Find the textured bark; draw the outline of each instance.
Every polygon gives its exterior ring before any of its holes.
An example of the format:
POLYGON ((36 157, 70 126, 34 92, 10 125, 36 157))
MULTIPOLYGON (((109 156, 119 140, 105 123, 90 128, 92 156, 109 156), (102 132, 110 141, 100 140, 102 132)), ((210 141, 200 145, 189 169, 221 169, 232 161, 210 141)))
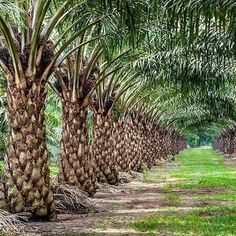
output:
POLYGON ((160 144, 160 133, 159 126, 154 126, 154 137, 152 142, 154 147, 154 151, 155 153, 153 158, 155 159, 153 161, 154 165, 160 164, 161 160, 160 149, 161 151, 160 144))
POLYGON ((126 119, 123 123, 124 130, 123 135, 123 147, 121 150, 120 158, 119 162, 121 167, 123 171, 128 172, 131 170, 132 170, 132 162, 134 150, 134 138, 133 125, 131 119, 130 120, 127 116, 126 119))
POLYGON ((233 131, 229 133, 229 139, 227 147, 227 153, 228 155, 232 155, 234 152, 234 132, 233 131))
POLYGON ((162 129, 160 132, 160 151, 161 159, 162 161, 166 161, 167 159, 167 147, 166 140, 167 142, 166 137, 166 131, 162 129))
POLYGON ((149 126, 148 124, 147 140, 147 145, 148 153, 149 153, 147 157, 147 164, 148 168, 150 168, 154 165, 155 161, 155 143, 153 142, 155 139, 155 131, 152 125, 150 124, 149 126))
MULTIPOLYGON (((131 170, 142 172, 146 168, 150 168, 154 165, 158 164, 162 161, 171 160, 173 155, 186 148, 186 141, 178 135, 176 135, 174 131, 163 128, 165 127, 160 128, 160 126, 154 123, 150 120, 134 112, 131 115, 127 116, 114 125, 113 132, 111 132, 110 137, 112 134, 112 142, 108 141, 106 142, 109 143, 113 150, 111 157, 109 154, 110 152, 105 153, 107 158, 108 156, 108 160, 104 158, 104 165, 109 160, 108 166, 115 166, 117 170, 129 172, 131 170), (179 143, 178 138, 181 138, 179 143)), ((97 137, 102 137, 106 131, 105 127, 104 130, 100 132, 103 135, 97 135, 97 137)), ((108 125, 107 127, 110 127, 113 125, 108 125)), ((105 144, 102 142, 101 146, 105 144)), ((106 127, 106 125, 105 124, 102 126, 106 127)), ((104 176, 103 172, 101 176, 104 176)), ((97 151, 99 156, 98 148, 97 151)))
POLYGON ((74 185, 83 190, 91 194, 91 195, 95 193, 96 187, 96 176, 94 172, 94 164, 92 160, 89 152, 89 148, 87 128, 87 108, 81 107, 82 106, 78 103, 67 102, 63 101, 62 103, 63 109, 63 125, 62 129, 63 129, 61 144, 62 149, 60 170, 59 177, 59 182, 64 182, 69 184, 74 185))
POLYGON ((134 151, 132 154, 131 169, 133 169, 135 171, 142 172, 146 167, 146 162, 147 150, 146 146, 145 129, 142 123, 141 124, 141 120, 136 117, 132 122, 133 122, 132 131, 133 129, 133 139, 134 151))
POLYGON ((113 162, 116 166, 118 171, 124 171, 123 167, 122 163, 123 165, 122 159, 123 161, 123 157, 124 139, 124 125, 123 121, 119 120, 118 122, 114 124, 114 131, 112 137, 113 148, 112 153, 112 160, 113 162))
POLYGON ((93 151, 93 155, 96 161, 97 167, 96 172, 97 178, 99 182, 105 182, 111 184, 116 184, 118 181, 118 173, 113 159, 112 158, 112 153, 114 145, 112 138, 113 124, 111 117, 107 116, 103 116, 100 114, 94 114, 94 130, 93 151))
POLYGON ((0 185, 0 209, 4 210, 8 212, 10 211, 9 206, 7 200, 7 193, 5 183, 2 179, 0 185))
POLYGON ((138 158, 136 166, 137 166, 137 171, 141 172, 147 169, 147 164, 149 156, 148 143, 147 139, 148 139, 146 135, 146 127, 141 123, 143 122, 139 122, 138 126, 139 134, 139 143, 137 149, 138 147, 138 158))
POLYGON ((160 138, 158 126, 155 126, 154 124, 153 130, 153 134, 154 136, 152 140, 152 144, 154 151, 153 157, 153 161, 152 161, 154 165, 158 165, 159 164, 161 160, 160 159, 160 155, 159 151, 160 145, 159 140, 160 138))
POLYGON ((235 130, 231 130, 222 134, 218 137, 216 139, 213 145, 213 147, 214 149, 219 151, 220 152, 224 155, 225 155, 229 157, 235 157, 235 153, 236 139, 236 134, 235 130))
POLYGON ((135 171, 137 171, 139 170, 140 162, 139 164, 140 156, 140 131, 136 122, 137 121, 130 121, 132 122, 131 127, 131 133, 130 138, 131 136, 130 145, 131 145, 130 152, 130 168, 135 171))
POLYGON ((125 130, 124 134, 125 146, 125 151, 123 151, 124 155, 124 161, 123 161, 126 167, 125 168, 126 171, 132 170, 141 172, 142 171, 143 171, 147 163, 146 162, 148 159, 149 154, 149 150, 147 146, 149 145, 149 141, 147 137, 146 136, 146 131, 142 123, 141 124, 137 117, 131 116, 133 117, 127 117, 126 120, 125 130))
POLYGON ((166 138, 165 136, 166 142, 166 154, 167 160, 171 159, 172 155, 173 155, 173 151, 172 148, 173 148, 171 144, 172 139, 171 134, 171 132, 169 131, 166 132, 166 138))
POLYGON ((5 186, 6 198, 11 212, 16 213, 26 211, 31 211, 34 218, 44 219, 48 219, 52 217, 54 213, 54 205, 52 187, 50 182, 47 151, 46 144, 46 129, 44 119, 44 106, 46 95, 45 90, 40 83, 35 82, 31 87, 31 89, 19 89, 10 84, 7 97, 8 103, 8 119, 9 123, 8 127, 8 141, 7 150, 5 158, 6 167, 5 186))

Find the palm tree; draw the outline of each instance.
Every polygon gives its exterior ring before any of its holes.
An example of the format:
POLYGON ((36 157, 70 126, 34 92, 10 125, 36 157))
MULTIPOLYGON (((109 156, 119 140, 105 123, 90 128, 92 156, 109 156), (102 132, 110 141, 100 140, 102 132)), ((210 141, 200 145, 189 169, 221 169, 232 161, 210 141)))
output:
POLYGON ((112 65, 122 54, 110 62, 105 62, 99 65, 103 50, 100 42, 90 45, 91 39, 82 38, 80 42, 80 48, 76 53, 67 56, 65 62, 61 63, 55 73, 56 81, 53 86, 61 100, 63 113, 62 118, 63 122, 62 147, 61 161, 59 179, 60 182, 64 182, 84 190, 91 194, 95 193, 96 187, 96 178, 95 171, 96 165, 89 150, 88 134, 87 129, 87 116, 89 104, 89 100, 93 92, 98 85, 110 75, 118 70, 120 67, 115 67, 108 71, 112 65))
MULTIPOLYGON (((229 71, 227 67, 225 67, 225 62, 231 61, 232 67, 235 67, 235 44, 236 40, 235 35, 236 30, 235 11, 235 1, 191 1, 185 1, 184 5, 183 2, 174 0, 170 0, 165 6, 166 14, 168 18, 169 29, 181 35, 179 38, 182 44, 186 44, 187 41, 191 43, 195 41, 196 39, 205 41, 205 45, 204 50, 207 51, 205 59, 208 63, 212 61, 212 57, 210 51, 212 52, 212 44, 215 48, 215 54, 218 61, 217 68, 218 71, 223 71, 219 68, 225 68, 225 72, 229 71), (220 47, 223 53, 217 52, 220 47), (219 34, 221 38, 223 33, 223 39, 219 40, 219 34)), ((211 103, 210 113, 212 113, 211 119, 205 120, 205 123, 212 124, 211 130, 214 130, 214 135, 218 136, 215 142, 215 148, 225 153, 232 153, 233 149, 231 145, 234 143, 233 133, 234 127, 234 118, 227 108, 228 106, 233 112, 234 106, 232 103, 233 96, 230 97, 231 102, 229 104, 229 96, 222 96, 221 100, 218 96, 222 94, 222 90, 217 92, 214 96, 218 95, 217 102, 211 103), (218 108, 222 111, 222 115, 219 120, 218 108), (219 104, 225 104, 222 106, 219 104)), ((211 86, 223 88, 222 83, 220 84, 214 80, 211 86)), ((232 76, 227 76, 223 79, 229 83, 231 82, 232 76)), ((232 85, 228 85, 226 90, 231 91, 232 85)), ((208 90, 209 88, 205 86, 205 90, 208 90)))
POLYGON ((93 119, 94 125, 94 133, 93 144, 92 149, 94 158, 96 159, 97 167, 97 175, 98 181, 103 182, 108 182, 109 184, 113 184, 117 183, 118 179, 118 171, 116 163, 116 155, 114 155, 113 151, 115 148, 116 144, 113 137, 114 129, 115 128, 113 118, 114 120, 114 113, 113 113, 115 105, 122 95, 129 89, 133 86, 137 85, 135 79, 138 75, 132 69, 128 69, 125 67, 118 72, 116 71, 113 73, 105 80, 98 86, 94 94, 91 98, 91 107, 94 115, 93 119))
POLYGON ((59 57, 78 36, 84 33, 85 30, 98 22, 91 22, 79 31, 69 34, 78 20, 74 22, 61 35, 56 38, 52 37, 55 27, 60 27, 64 19, 76 9, 81 4, 71 7, 71 1, 65 1, 59 8, 54 6, 53 1, 27 1, 19 2, 16 12, 15 18, 23 24, 7 23, 7 16, 3 14, 0 18, 0 29, 3 37, 1 39, 1 64, 8 79, 8 91, 7 95, 8 107, 8 142, 5 160, 6 164, 6 175, 5 179, 6 193, 6 199, 9 204, 11 212, 31 211, 34 218, 47 219, 54 215, 54 205, 52 188, 49 175, 48 160, 48 155, 46 145, 46 134, 44 114, 45 101, 47 92, 46 85, 48 79, 54 70, 55 63, 59 57), (51 11, 50 12, 50 8, 55 8, 51 11))
POLYGON ((62 63, 55 72, 55 76, 57 80, 54 85, 54 88, 57 92, 61 100, 63 113, 62 117, 63 123, 62 131, 63 130, 61 143, 62 147, 62 152, 60 160, 61 161, 59 177, 59 182, 64 182, 71 185, 75 185, 79 188, 85 190, 91 194, 95 192, 96 186, 96 177, 94 174, 94 165, 89 154, 89 148, 87 128, 87 117, 90 93, 94 87, 100 71, 98 64, 98 60, 102 52, 101 47, 95 45, 95 48, 91 54, 89 59, 87 59, 83 52, 85 51, 83 47, 78 50, 75 54, 68 55, 65 63, 62 63))
MULTIPOLYGON (((113 134, 113 139, 115 144, 113 150, 113 160, 115 160, 115 165, 118 165, 119 169, 126 172, 131 170, 142 171, 145 166, 150 167, 155 163, 158 158, 160 149, 156 147, 160 147, 160 127, 155 123, 158 116, 158 112, 153 112, 157 109, 159 100, 158 95, 151 96, 150 87, 145 91, 146 84, 144 82, 144 86, 135 87, 129 90, 121 97, 119 105, 119 111, 122 111, 119 118, 118 122, 115 123, 113 134)), ((165 140, 163 144, 166 144, 165 140)))

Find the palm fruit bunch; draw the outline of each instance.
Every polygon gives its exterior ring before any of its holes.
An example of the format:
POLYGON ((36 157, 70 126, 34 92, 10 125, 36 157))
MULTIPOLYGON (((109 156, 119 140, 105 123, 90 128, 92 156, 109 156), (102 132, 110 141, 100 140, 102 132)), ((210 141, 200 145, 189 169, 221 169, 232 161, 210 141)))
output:
POLYGON ((85 82, 83 88, 84 93, 83 95, 85 96, 89 94, 89 93, 94 87, 95 86, 97 77, 100 72, 100 70, 98 64, 96 65, 94 65, 93 68, 92 68, 88 78, 85 82))
POLYGON ((14 71, 14 69, 12 59, 11 57, 8 49, 3 47, 0 47, 0 59, 4 65, 9 71, 13 73, 14 71))
MULTIPOLYGON (((50 39, 49 41, 45 36, 40 36, 39 38, 37 52, 36 56, 37 56, 41 55, 39 64, 37 68, 37 73, 35 77, 36 79, 41 77, 46 68, 51 62, 54 54, 54 50, 53 43, 50 39)), ((29 59, 31 51, 31 42, 26 42, 23 46, 22 43, 22 35, 20 31, 16 28, 13 28, 14 40, 16 49, 18 53, 22 68, 24 72, 26 71, 29 65, 29 59)), ((6 46, 2 46, 4 47, 0 47, 0 59, 6 68, 13 74, 14 74, 14 70, 13 61, 10 52, 6 46)), ((27 83, 27 88, 28 86, 29 90, 32 85, 32 80, 30 77, 30 79, 27 83)), ((30 37, 32 36, 31 34, 30 37)))
POLYGON ((84 93, 83 95, 85 96, 89 94, 89 93, 93 88, 95 86, 96 82, 95 78, 90 78, 85 81, 83 89, 84 93))
POLYGON ((44 39, 46 38, 42 37, 39 43, 40 46, 44 46, 42 54, 41 62, 40 67, 42 68, 43 72, 51 62, 54 55, 54 45, 52 41, 50 40, 46 40, 44 39))
POLYGON ((105 114, 107 114, 113 105, 115 99, 117 94, 117 91, 120 86, 119 83, 118 86, 117 84, 111 94, 105 102, 104 106, 104 110, 105 114))
POLYGON ((105 104, 105 108, 104 106, 105 113, 109 113, 108 112, 111 108, 113 104, 114 100, 114 97, 110 96, 106 101, 105 104))

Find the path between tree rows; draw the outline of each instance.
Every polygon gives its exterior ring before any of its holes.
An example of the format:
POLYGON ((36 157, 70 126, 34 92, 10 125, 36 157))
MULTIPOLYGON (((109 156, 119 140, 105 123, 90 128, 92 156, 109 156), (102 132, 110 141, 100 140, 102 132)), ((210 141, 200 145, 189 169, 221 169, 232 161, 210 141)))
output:
MULTIPOLYGON (((236 199, 236 161, 226 161, 210 150, 200 149, 190 149, 179 155, 176 161, 158 166, 140 176, 135 180, 130 183, 117 186, 105 186, 104 189, 97 192, 93 200, 99 210, 98 212, 78 215, 60 215, 52 222, 36 222, 27 224, 27 235, 153 235, 194 235, 210 235, 211 231, 205 226, 201 233, 201 225, 195 228, 184 224, 182 217, 190 217, 187 215, 194 211, 204 210, 201 217, 209 216, 212 210, 217 213, 217 208, 222 209, 222 207, 230 208, 230 213, 234 207, 236 199), (153 224, 146 217, 158 215, 158 221, 153 224), (178 216, 183 221, 177 222, 178 216), (150 225, 152 231, 142 232, 150 229, 150 225), (174 216, 175 222, 170 221, 174 216), (145 218, 145 221, 136 222, 145 218), (191 228, 191 234, 187 230, 191 228)), ((221 231, 227 233, 221 235, 235 235, 230 233, 234 226, 229 224, 229 228, 219 229, 219 236, 221 231)), ((213 228, 209 223, 209 228, 213 228)), ((213 220, 212 224, 216 224, 213 220)))

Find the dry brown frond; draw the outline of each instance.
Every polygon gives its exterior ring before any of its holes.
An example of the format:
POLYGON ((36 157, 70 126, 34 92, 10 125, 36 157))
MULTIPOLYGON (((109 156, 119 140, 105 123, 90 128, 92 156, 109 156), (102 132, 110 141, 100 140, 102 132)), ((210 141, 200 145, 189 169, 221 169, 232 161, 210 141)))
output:
POLYGON ((119 172, 118 179, 119 183, 128 183, 132 181, 133 179, 133 177, 130 173, 126 172, 119 172))
POLYGON ((57 213, 87 213, 95 210, 93 205, 89 199, 88 195, 83 191, 78 189, 79 188, 75 187, 66 184, 62 184, 54 183, 54 194, 56 209, 57 213))
POLYGON ((1 209, 0 210, 0 232, 4 234, 2 235, 14 235, 16 234, 20 235, 24 235, 25 222, 29 222, 28 221, 31 216, 32 215, 26 212, 16 214, 12 214, 8 212, 1 209))

